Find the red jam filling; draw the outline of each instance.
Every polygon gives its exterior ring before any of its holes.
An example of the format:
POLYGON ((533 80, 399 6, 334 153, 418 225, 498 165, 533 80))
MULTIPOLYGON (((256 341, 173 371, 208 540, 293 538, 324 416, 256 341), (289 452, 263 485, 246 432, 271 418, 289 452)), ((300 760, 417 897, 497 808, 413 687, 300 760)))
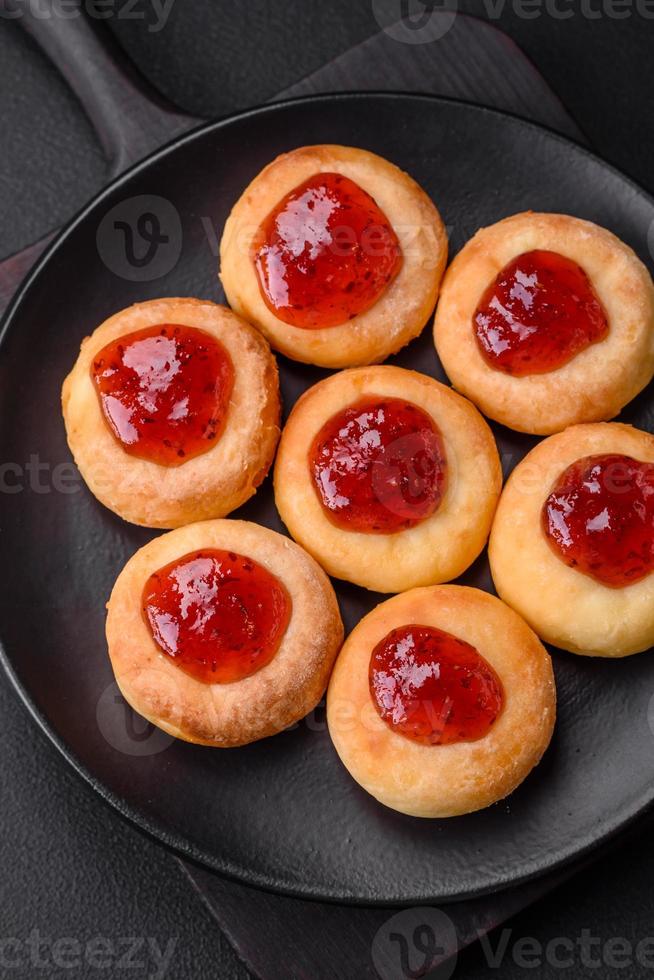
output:
POLYGON ((604 339, 609 330, 606 313, 585 271, 573 261, 555 252, 535 249, 520 255, 505 266, 484 292, 473 318, 478 345, 486 362, 492 367, 516 377, 549 372, 562 366, 587 347, 604 339))
POLYGON ((392 730, 416 742, 429 745, 441 745, 479 740, 487 734, 502 710, 505 701, 501 681, 491 666, 472 645, 440 629, 418 625, 407 625, 391 631, 377 644, 372 652, 369 669, 369 682, 372 699, 380 716, 392 730))
POLYGON ((446 456, 440 433, 431 418, 417 406, 399 399, 370 396, 362 399, 329 419, 315 437, 309 455, 309 466, 317 495, 331 523, 346 530, 372 533, 394 533, 414 526, 436 512, 446 488, 446 456))
POLYGON ((157 645, 184 672, 204 683, 230 683, 246 678, 266 665, 275 656, 290 619, 291 600, 283 584, 260 564, 242 555, 217 549, 204 549, 189 554, 167 565, 151 575, 144 588, 142 599, 143 614, 157 645))
POLYGON ((103 348, 93 359, 91 373, 105 419, 112 433, 127 453, 168 467, 177 466, 210 449, 222 435, 233 385, 234 371, 230 356, 221 343, 202 330, 174 324, 161 324, 120 337, 103 348))
POLYGON ((612 588, 624 587, 642 579, 654 569, 654 464, 642 462, 621 454, 605 454, 581 458, 567 468, 556 482, 542 509, 542 525, 544 533, 555 554, 566 564, 612 588))
POLYGON ((403 261, 398 239, 389 221, 371 196, 349 178, 337 173, 320 173, 305 181, 285 196, 263 222, 259 230, 254 261, 262 296, 269 309, 286 324, 306 329, 319 329, 342 324, 372 307, 398 272, 403 261))

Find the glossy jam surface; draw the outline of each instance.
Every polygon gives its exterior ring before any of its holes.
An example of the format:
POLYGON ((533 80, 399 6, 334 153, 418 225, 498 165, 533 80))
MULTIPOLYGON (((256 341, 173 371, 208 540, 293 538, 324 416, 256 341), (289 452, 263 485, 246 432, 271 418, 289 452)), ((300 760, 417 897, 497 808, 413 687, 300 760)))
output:
POLYGON ((161 324, 120 337, 98 352, 91 365, 91 374, 105 418, 112 433, 127 453, 168 467, 177 466, 211 448, 220 437, 225 424, 234 377, 233 364, 223 345, 206 332, 191 327, 172 324, 161 324))
POLYGON ((315 489, 326 514, 335 525, 346 530, 373 533, 393 533, 414 526, 435 512, 445 492, 447 470, 445 452, 440 433, 431 418, 415 405, 399 399, 369 396, 353 404, 327 421, 315 438, 309 454, 309 465, 315 489))
POLYGON ((372 307, 398 272, 403 261, 398 239, 391 225, 372 197, 349 178, 337 173, 320 173, 308 179, 284 197, 261 225, 257 238, 257 248, 254 259, 262 297, 270 310, 285 323, 305 329, 318 329, 340 325, 372 307))
POLYGON ((552 251, 536 250, 522 254, 505 266, 484 293, 473 317, 476 338, 483 357, 490 366, 511 375, 518 376, 545 373, 559 368, 587 347, 605 338, 609 330, 606 314, 584 270, 572 260, 552 251))
POLYGON ((408 625, 393 630, 379 642, 372 652, 369 669, 369 680, 372 699, 381 717, 392 730, 414 741, 429 745, 441 745, 479 740, 488 733, 503 708, 504 694, 500 679, 490 665, 473 646, 443 630, 420 625, 408 625))
POLYGON ((620 454, 585 456, 569 466, 559 477, 542 509, 542 528, 555 554, 566 564, 612 588, 620 588, 638 581, 654 570, 654 464, 642 462, 620 454))
POLYGON ((145 584, 142 599, 143 614, 156 643, 184 672, 205 683, 230 683, 246 678, 268 664, 276 654, 290 618, 291 600, 283 584, 264 567, 246 556, 217 549, 206 549, 188 554, 153 573, 145 584))

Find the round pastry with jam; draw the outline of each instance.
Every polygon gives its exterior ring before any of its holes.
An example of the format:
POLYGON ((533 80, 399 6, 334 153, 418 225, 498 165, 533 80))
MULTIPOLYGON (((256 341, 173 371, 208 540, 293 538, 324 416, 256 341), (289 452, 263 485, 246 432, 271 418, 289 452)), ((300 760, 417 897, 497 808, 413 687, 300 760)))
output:
POLYGON ((187 741, 220 748, 242 745, 278 733, 306 715, 321 699, 343 638, 343 628, 334 591, 326 575, 309 555, 286 537, 247 521, 218 520, 189 525, 158 537, 136 552, 120 573, 109 600, 106 628, 109 654, 119 689, 134 710, 163 730, 187 741))
POLYGON ((294 360, 334 368, 379 362, 401 348, 420 333, 433 310, 447 259, 447 235, 436 207, 418 184, 396 166, 369 151, 336 145, 300 147, 275 159, 246 188, 227 219, 220 247, 221 279, 230 306, 261 330, 273 347, 294 360))
POLYGON ((252 496, 268 472, 279 436, 280 397, 276 361, 261 334, 226 308, 206 301, 185 298, 154 300, 131 306, 108 319, 83 341, 78 360, 63 385, 62 404, 69 445, 83 478, 100 502, 128 521, 150 527, 169 528, 200 520, 225 516, 252 496))
POLYGON ((500 462, 491 430, 472 404, 430 377, 390 365, 350 369, 330 376, 309 389, 296 403, 283 431, 274 472, 275 501, 290 534, 312 554, 331 575, 379 592, 393 592, 454 579, 472 563, 486 542, 502 482, 500 462))
POLYGON ((514 470, 501 497, 490 538, 489 553, 492 574, 499 596, 521 614, 543 640, 573 653, 590 656, 622 657, 650 648, 654 643, 654 435, 619 423, 598 423, 574 426, 539 443, 514 470))
POLYGON ((461 586, 447 585, 412 590, 381 603, 354 628, 338 657, 328 689, 327 716, 330 735, 343 764, 357 782, 383 805, 419 817, 450 817, 481 809, 509 795, 539 762, 551 739, 556 715, 556 693, 550 657, 534 633, 518 615, 498 599, 485 592, 461 586))
POLYGON ((650 274, 632 250, 612 233, 588 221, 564 215, 525 212, 478 231, 457 256, 445 276, 434 324, 436 350, 454 387, 473 400, 486 415, 518 431, 545 435, 557 432, 572 424, 610 420, 645 387, 654 374, 654 287, 650 274))

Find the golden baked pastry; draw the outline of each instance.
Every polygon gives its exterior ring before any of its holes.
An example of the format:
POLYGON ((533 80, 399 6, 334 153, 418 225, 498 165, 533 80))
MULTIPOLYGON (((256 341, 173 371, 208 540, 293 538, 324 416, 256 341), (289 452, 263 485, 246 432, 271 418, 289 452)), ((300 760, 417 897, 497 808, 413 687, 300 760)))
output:
POLYGON ((344 634, 336 598, 328 578, 308 554, 287 538, 257 524, 233 520, 217 520, 189 525, 153 539, 130 559, 117 579, 109 601, 106 629, 109 653, 118 686, 134 710, 165 731, 183 740, 218 747, 239 746, 277 733, 305 716, 320 701, 344 634))
POLYGON ((635 253, 612 233, 587 221, 565 215, 525 212, 479 230, 456 257, 445 276, 434 324, 434 339, 440 359, 454 387, 473 400, 486 415, 514 429, 535 434, 552 434, 571 424, 612 419, 650 380, 654 372, 654 288, 650 275, 635 253))
POLYGON ((414 180, 390 162, 368 151, 330 144, 298 148, 275 159, 245 189, 226 222, 220 248, 220 276, 230 306, 262 331, 273 347, 293 359, 326 367, 337 368, 381 361, 419 335, 433 310, 447 258, 447 236, 437 208, 414 180))
POLYGON ((381 592, 397 592, 416 586, 451 580, 461 574, 479 554, 486 541, 502 482, 500 462, 491 430, 471 403, 428 376, 393 366, 374 366, 347 370, 328 377, 304 393, 293 409, 282 433, 274 474, 275 503, 291 535, 332 575, 381 592))
POLYGON ((490 538, 489 553, 492 575, 499 595, 525 618, 542 639, 575 654, 620 658, 654 646, 654 436, 621 423, 599 423, 574 426, 539 443, 512 472, 500 500, 490 538))
POLYGON ((109 318, 83 341, 77 362, 62 386, 62 404, 69 446, 82 475, 93 494, 107 507, 132 523, 159 528, 175 527, 198 520, 225 516, 250 498, 269 470, 279 435, 280 400, 277 366, 270 349, 260 333, 225 307, 197 299, 174 298, 153 300, 131 306, 109 318))
POLYGON ((544 647, 523 620, 497 598, 473 588, 450 585, 415 589, 381 603, 359 623, 347 639, 338 658, 328 687, 327 722, 336 751, 353 778, 382 804, 404 813, 425 817, 449 817, 481 809, 509 795, 540 760, 551 739, 556 714, 556 695, 551 660, 544 647))

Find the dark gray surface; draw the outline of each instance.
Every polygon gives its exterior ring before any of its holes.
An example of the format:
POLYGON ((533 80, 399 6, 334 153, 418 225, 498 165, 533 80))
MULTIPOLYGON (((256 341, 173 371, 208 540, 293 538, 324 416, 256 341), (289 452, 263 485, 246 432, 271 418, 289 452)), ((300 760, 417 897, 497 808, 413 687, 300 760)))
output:
POLYGON ((32 42, 14 22, 0 20, 0 70, 2 81, 0 184, 0 258, 32 243, 58 224, 69 218, 101 185, 106 169, 102 152, 90 126, 63 80, 32 42))
MULTIPOLYGON (((174 891, 174 873, 154 860, 148 843, 113 815, 98 809, 90 793, 82 792, 50 750, 34 734, 22 710, 2 696, 2 719, 17 738, 0 744, 3 784, 2 797, 3 831, 0 852, 3 868, 11 870, 2 877, 2 935, 26 935, 35 924, 55 935, 81 934, 79 923, 89 922, 89 934, 117 935, 113 923, 122 923, 125 908, 134 916, 133 880, 137 873, 145 876, 137 928, 154 937, 163 918, 158 899, 170 896, 175 919, 196 915, 174 891), (50 788, 59 779, 81 826, 92 824, 80 854, 61 830, 64 800, 50 788), (6 786, 12 774, 27 773, 31 793, 9 795, 6 786), (124 866, 115 864, 121 848, 130 857, 124 866), (80 856, 72 876, 65 863, 80 856), (46 806, 50 794, 56 805, 46 806)), ((542 19, 536 21, 506 16, 502 21, 529 51, 602 152, 647 182, 652 151, 652 108, 643 94, 651 89, 651 26, 634 17, 628 22, 542 19)), ((43 67, 47 84, 39 90, 30 77, 37 63, 32 52, 21 47, 21 61, 7 54, 18 35, 12 26, 0 22, 0 63, 13 69, 3 90, 3 154, 0 169, 2 183, 0 235, 4 253, 32 239, 70 211, 70 201, 81 204, 87 195, 82 189, 83 177, 93 172, 95 147, 74 105, 63 112, 69 142, 55 126, 48 141, 42 135, 56 116, 56 76, 43 67), (21 196, 22 174, 32 166, 40 183, 26 196, 21 196), (73 146, 82 174, 67 164, 66 146, 73 146), (42 104, 46 118, 43 129, 33 127, 42 104), (54 192, 48 185, 55 174, 54 192)), ((651 877, 654 870, 648 832, 641 839, 616 851, 613 857, 577 878, 574 885, 544 901, 516 924, 516 933, 545 940, 556 935, 574 936, 587 927, 604 938, 620 935, 640 940, 652 932, 651 877)), ((185 89, 185 71, 197 74, 193 61, 199 57, 210 68, 219 49, 222 64, 241 56, 238 43, 221 49, 220 5, 187 2, 178 5, 187 31, 197 30, 198 41, 169 58, 172 36, 155 35, 163 80, 172 92, 185 89), (213 20, 210 30, 197 17, 213 20)), ((173 977, 236 976, 219 958, 219 937, 206 922, 206 932, 192 933, 193 961, 174 961, 173 977)), ((578 960, 575 968, 543 970, 540 974, 554 977, 647 976, 643 969, 619 970, 582 968, 578 960)), ((197 83, 185 107, 194 111, 203 99, 219 99, 225 82, 218 72, 207 70, 207 79, 197 83)), ((150 57, 136 21, 124 25, 143 64, 150 57)), ((339 46, 328 26, 314 38, 324 58, 339 46)), ((469 959, 459 976, 491 976, 469 959)), ((502 978, 535 975, 511 965, 502 964, 502 978)), ((296 34, 288 34, 285 61, 291 63, 296 34)), ((8 975, 30 977, 49 974, 26 969, 8 975)), ((66 971, 67 976, 95 975, 88 973, 66 971)), ((146 976, 137 969, 126 976, 146 976)), ((175 43, 184 44, 183 32, 175 43)))
POLYGON ((155 972, 155 960, 142 945, 135 958, 144 965, 121 969, 115 956, 107 970, 94 969, 84 960, 75 968, 56 967, 54 941, 70 937, 81 943, 80 958, 91 948, 87 945, 98 936, 108 939, 122 955, 127 950, 127 937, 155 940, 164 951, 170 940, 176 941, 167 980, 245 980, 248 971, 241 967, 199 896, 191 888, 177 861, 99 801, 95 793, 81 781, 36 727, 0 671, 0 795, 1 819, 0 848, 0 976, 9 980, 61 980, 81 977, 144 980, 155 972), (39 967, 30 950, 37 930, 45 944, 40 954, 43 965, 39 967), (21 945, 8 945, 15 938, 21 945))
POLYGON ((341 91, 371 92, 382 91, 411 92, 436 95, 471 102, 517 115, 552 129, 578 142, 584 142, 584 136, 542 77, 506 35, 488 23, 469 16, 457 15, 454 20, 447 12, 434 13, 433 30, 445 32, 435 43, 413 44, 398 43, 395 37, 383 30, 333 59, 330 63, 283 90, 281 96, 286 98, 341 91))
POLYGON ((422 907, 399 910, 340 905, 302 900, 262 891, 230 881, 202 867, 184 862, 184 867, 190 880, 199 888, 225 934, 246 964, 258 975, 268 980, 288 980, 288 976, 329 977, 343 978, 355 973, 358 980, 377 980, 378 976, 371 954, 374 947, 385 956, 390 966, 397 968, 398 947, 389 938, 398 928, 410 942, 415 927, 430 922, 431 916, 437 916, 438 948, 434 948, 425 972, 442 965, 444 971, 461 951, 549 892, 580 868, 569 868, 555 875, 544 875, 528 883, 492 895, 438 907, 422 907), (278 955, 280 950, 286 951, 283 960, 278 955))
MULTIPOLYGON (((260 0, 237 6, 230 0, 184 0, 175 4, 166 27, 159 34, 148 32, 148 22, 111 21, 113 29, 141 67, 160 89, 191 113, 206 115, 218 114, 268 99, 274 92, 313 71, 329 58, 379 29, 374 10, 399 10, 408 5, 400 0, 288 0, 272 3, 260 0)), ((638 14, 635 1, 612 5, 609 0, 537 0, 459 0, 458 9, 494 23, 518 43, 571 112, 602 156, 645 184, 651 179, 652 139, 654 128, 654 102, 644 96, 652 89, 654 21, 638 14)), ((446 7, 445 0, 430 6, 446 7)))

